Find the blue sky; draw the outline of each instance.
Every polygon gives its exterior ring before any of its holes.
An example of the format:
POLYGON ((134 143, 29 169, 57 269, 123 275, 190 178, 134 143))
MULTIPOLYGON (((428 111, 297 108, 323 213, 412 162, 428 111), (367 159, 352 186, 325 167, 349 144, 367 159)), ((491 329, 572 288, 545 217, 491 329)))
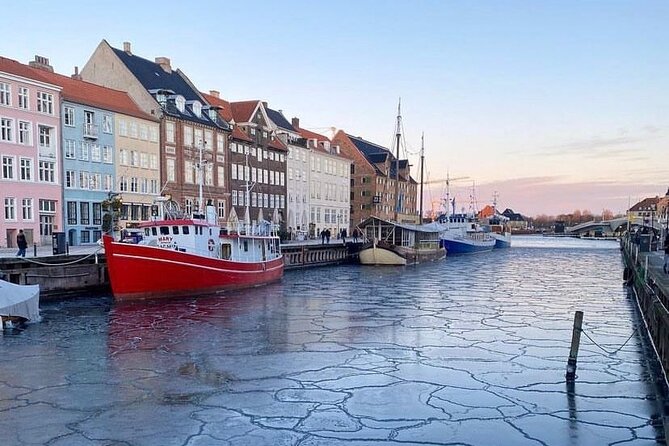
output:
MULTIPOLYGON (((304 127, 323 132, 331 126, 388 146, 392 138, 398 97, 402 96, 404 125, 410 153, 418 151, 421 131, 425 132, 429 178, 445 178, 446 172, 475 179, 481 205, 498 189, 501 204, 527 214, 567 212, 576 209, 623 211, 630 200, 666 192, 669 178, 669 1, 346 1, 285 1, 279 2, 161 2, 119 1, 110 3, 31 1, 13 2, 2 7, 6 17, 26 17, 22 20, 5 19, 0 30, 0 54, 27 63, 36 53, 49 57, 58 72, 69 74, 75 65, 82 67, 102 38, 117 47, 130 40, 134 53, 147 58, 166 55, 202 90, 217 89, 228 100, 263 99, 290 117, 299 116, 304 127)), ((425 199, 438 201, 442 187, 436 184, 425 199)), ((469 195, 463 183, 458 193, 469 195)))

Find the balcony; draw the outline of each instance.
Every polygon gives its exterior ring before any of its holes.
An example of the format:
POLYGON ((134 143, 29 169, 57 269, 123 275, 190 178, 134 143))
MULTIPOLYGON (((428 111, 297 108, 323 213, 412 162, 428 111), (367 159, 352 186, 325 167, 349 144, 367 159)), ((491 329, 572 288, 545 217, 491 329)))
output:
POLYGON ((83 137, 86 138, 93 139, 97 139, 98 137, 98 126, 94 124, 90 124, 86 123, 88 124, 84 124, 83 133, 83 137))

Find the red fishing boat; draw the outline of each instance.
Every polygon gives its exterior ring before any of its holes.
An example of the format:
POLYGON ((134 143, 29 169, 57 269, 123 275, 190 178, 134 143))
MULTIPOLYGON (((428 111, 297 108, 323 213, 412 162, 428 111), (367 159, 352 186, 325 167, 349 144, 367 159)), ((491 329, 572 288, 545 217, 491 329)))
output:
POLYGON ((172 201, 161 201, 157 219, 138 226, 143 232, 143 239, 138 243, 126 243, 118 241, 107 235, 103 237, 107 265, 112 289, 115 299, 120 300, 167 297, 213 293, 228 290, 257 286, 280 280, 283 274, 284 265, 278 237, 273 224, 265 221, 252 225, 248 222, 233 224, 224 230, 218 225, 215 208, 209 204, 204 213, 185 218, 172 201))

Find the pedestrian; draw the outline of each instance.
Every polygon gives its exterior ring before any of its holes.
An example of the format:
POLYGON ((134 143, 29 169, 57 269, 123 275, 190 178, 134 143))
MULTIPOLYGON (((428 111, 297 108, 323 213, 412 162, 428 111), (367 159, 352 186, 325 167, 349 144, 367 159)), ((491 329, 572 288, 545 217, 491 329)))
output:
POLYGON ((16 255, 18 257, 25 257, 26 253, 27 246, 27 241, 23 230, 21 229, 18 234, 16 238, 17 243, 18 251, 16 255))
POLYGON ((669 274, 669 233, 665 236, 664 247, 664 264, 663 269, 665 274, 669 274))
POLYGON ((358 243, 358 229, 359 228, 355 227, 352 234, 354 243, 358 243))
POLYGON ((322 243, 323 244, 325 244, 326 237, 326 233, 325 229, 323 229, 320 234, 321 235, 322 243))
POLYGON ((347 243, 346 242, 346 239, 347 233, 345 228, 343 229, 342 229, 340 233, 343 244, 347 243))
POLYGON ((331 233, 330 229, 328 229, 324 232, 326 232, 326 239, 328 245, 330 242, 331 233))

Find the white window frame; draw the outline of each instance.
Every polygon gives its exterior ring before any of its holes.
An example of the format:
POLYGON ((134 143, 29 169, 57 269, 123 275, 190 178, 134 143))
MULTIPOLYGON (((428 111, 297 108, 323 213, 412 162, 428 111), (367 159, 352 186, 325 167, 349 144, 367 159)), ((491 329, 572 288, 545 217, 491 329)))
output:
POLYGON ((73 107, 69 106, 64 106, 63 117, 63 125, 65 126, 72 127, 76 127, 75 110, 73 107))
POLYGON ((20 86, 18 90, 18 108, 25 110, 29 110, 30 108, 30 91, 28 87, 26 87, 20 86))
POLYGON ((34 182, 33 163, 33 159, 26 157, 20 157, 19 160, 19 178, 18 176, 19 181, 28 182, 34 182))
POLYGON ((11 96, 11 84, 3 82, 0 82, 0 106, 4 106, 9 107, 12 105, 11 96))
POLYGON ((37 112, 49 115, 54 115, 54 96, 53 94, 41 91, 37 91, 37 112))

